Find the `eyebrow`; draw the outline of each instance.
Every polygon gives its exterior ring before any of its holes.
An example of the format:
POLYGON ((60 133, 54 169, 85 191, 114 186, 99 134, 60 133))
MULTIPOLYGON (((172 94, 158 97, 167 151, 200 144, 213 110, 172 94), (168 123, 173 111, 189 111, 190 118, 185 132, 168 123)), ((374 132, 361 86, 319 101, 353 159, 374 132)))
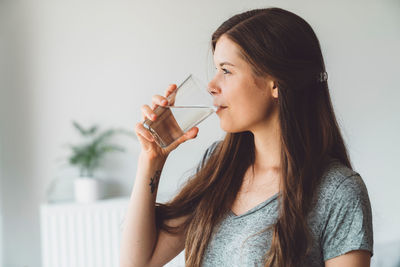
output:
POLYGON ((223 62, 219 64, 222 68, 223 65, 225 65, 236 66, 231 63, 227 62, 223 62))

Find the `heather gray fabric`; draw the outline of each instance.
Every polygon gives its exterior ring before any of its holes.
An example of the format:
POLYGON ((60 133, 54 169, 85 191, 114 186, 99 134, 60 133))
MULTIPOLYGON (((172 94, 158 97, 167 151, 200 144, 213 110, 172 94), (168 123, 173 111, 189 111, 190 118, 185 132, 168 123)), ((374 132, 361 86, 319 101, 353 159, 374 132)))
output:
MULTIPOLYGON (((346 253, 352 250, 364 249, 373 253, 373 238, 372 219, 370 201, 366 187, 360 175, 345 166, 338 161, 333 159, 324 174, 314 202, 314 207, 308 219, 314 241, 310 255, 303 266, 324 266, 324 261, 346 253)), ((256 234, 275 222, 278 214, 278 195, 275 195, 252 208, 243 214, 236 216, 233 212, 229 212, 221 223, 215 226, 212 238, 203 257, 203 267, 263 266, 263 254, 269 250, 272 237, 271 230, 256 234)), ((206 153, 203 161, 211 154, 210 150, 215 147, 215 142, 206 153)))

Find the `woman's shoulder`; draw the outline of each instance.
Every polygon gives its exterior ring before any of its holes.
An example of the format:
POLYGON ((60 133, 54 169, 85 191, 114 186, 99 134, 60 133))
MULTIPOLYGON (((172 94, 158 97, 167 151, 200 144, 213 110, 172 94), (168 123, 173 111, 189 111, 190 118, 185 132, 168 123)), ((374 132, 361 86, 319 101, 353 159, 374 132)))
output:
POLYGON ((371 214, 371 206, 367 188, 360 174, 345 165, 338 160, 335 160, 330 162, 323 175, 314 198, 316 200, 314 212, 323 217, 330 216, 337 213, 342 213, 349 210, 353 210, 361 209, 363 213, 371 214))
POLYGON ((323 197, 331 199, 333 195, 340 193, 343 194, 351 194, 364 189, 365 185, 362 178, 360 174, 352 169, 345 165, 337 159, 332 158, 325 169, 320 182, 319 188, 319 192, 320 198, 323 197))
POLYGON ((218 141, 214 141, 206 150, 203 156, 203 161, 207 160, 213 153, 216 149, 221 142, 222 144, 222 140, 216 140, 218 141))
POLYGON ((325 170, 321 180, 318 193, 316 194, 317 202, 310 217, 311 223, 321 238, 320 242, 325 260, 344 254, 351 250, 361 249, 365 249, 372 252, 373 242, 372 215, 371 205, 366 186, 360 174, 337 160, 333 160, 325 170))
POLYGON ((216 140, 218 141, 214 141, 210 146, 208 146, 204 153, 200 162, 197 167, 196 172, 197 172, 204 166, 207 161, 211 156, 215 150, 222 141, 223 140, 216 140))

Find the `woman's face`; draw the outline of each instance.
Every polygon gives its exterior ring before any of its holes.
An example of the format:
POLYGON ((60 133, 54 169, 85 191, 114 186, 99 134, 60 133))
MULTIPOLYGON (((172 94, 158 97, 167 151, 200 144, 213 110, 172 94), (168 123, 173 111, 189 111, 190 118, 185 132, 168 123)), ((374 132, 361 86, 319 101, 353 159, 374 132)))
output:
POLYGON ((220 125, 223 130, 231 133, 249 131, 253 132, 261 126, 265 126, 270 121, 272 116, 277 114, 277 104, 278 90, 274 86, 274 81, 266 77, 262 77, 255 78, 253 74, 250 65, 239 55, 239 47, 229 39, 223 35, 217 42, 214 53, 214 61, 216 68, 216 73, 214 77, 208 84, 209 92, 214 96, 214 105, 219 107, 217 114, 220 119, 220 125))

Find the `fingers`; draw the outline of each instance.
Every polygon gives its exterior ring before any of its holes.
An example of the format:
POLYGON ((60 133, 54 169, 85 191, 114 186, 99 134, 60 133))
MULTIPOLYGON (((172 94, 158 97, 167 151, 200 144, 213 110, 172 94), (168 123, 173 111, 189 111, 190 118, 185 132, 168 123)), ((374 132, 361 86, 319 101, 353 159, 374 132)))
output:
POLYGON ((167 97, 173 93, 177 88, 177 85, 176 84, 172 84, 166 89, 165 94, 166 98, 167 97))
MULTIPOLYGON (((159 106, 164 106, 173 105, 175 101, 175 93, 177 88, 176 84, 172 84, 168 86, 165 92, 165 96, 157 95, 152 96, 152 108, 148 105, 143 105, 141 108, 143 121, 149 120, 154 121, 157 119, 157 114, 160 114, 161 110, 156 108, 159 106)), ((154 138, 151 134, 149 130, 144 127, 142 122, 136 124, 135 129, 136 134, 139 140, 143 145, 148 146, 153 144, 148 143, 155 142, 154 138)), ((182 140, 183 143, 188 138, 194 138, 192 137, 185 137, 182 140)), ((178 142, 176 146, 180 144, 178 142)))
POLYGON ((190 139, 196 138, 199 130, 197 127, 194 127, 192 128, 179 138, 176 140, 177 144, 177 146, 185 142, 190 139))
POLYGON ((135 127, 135 131, 137 136, 142 143, 144 142, 142 141, 153 142, 154 140, 154 139, 150 132, 145 128, 144 127, 142 123, 137 123, 135 127))
POLYGON ((169 103, 170 106, 174 105, 175 101, 177 86, 174 84, 173 84, 169 86, 166 91, 165 95, 168 99, 169 103))
POLYGON ((168 99, 166 97, 158 95, 154 95, 152 98, 152 107, 153 111, 157 106, 167 106, 168 104, 168 99))
POLYGON ((190 139, 196 138, 199 131, 198 127, 194 127, 192 128, 183 135, 185 137, 183 142, 184 142, 190 139))
POLYGON ((187 141, 188 140, 196 138, 199 131, 200 130, 196 127, 194 127, 192 128, 179 138, 176 140, 166 148, 168 151, 168 153, 175 149, 181 144, 187 141))
POLYGON ((165 96, 158 95, 154 95, 152 98, 152 107, 153 111, 157 106, 162 106, 173 105, 175 98, 171 95, 177 88, 176 84, 172 84, 166 89, 165 94, 165 96))
POLYGON ((147 119, 154 121, 156 119, 156 115, 151 108, 147 105, 143 105, 141 108, 142 113, 143 121, 147 119))

